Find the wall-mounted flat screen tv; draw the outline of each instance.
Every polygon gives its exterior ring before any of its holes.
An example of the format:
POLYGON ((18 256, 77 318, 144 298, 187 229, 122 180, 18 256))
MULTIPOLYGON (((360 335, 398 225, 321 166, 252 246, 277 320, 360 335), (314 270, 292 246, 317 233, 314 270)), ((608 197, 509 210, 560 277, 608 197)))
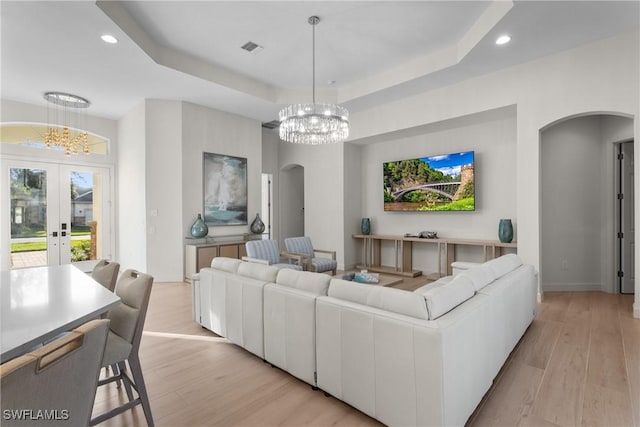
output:
POLYGON ((383 163, 383 177, 384 211, 475 211, 475 195, 474 154, 473 150, 449 154, 387 162, 383 163))

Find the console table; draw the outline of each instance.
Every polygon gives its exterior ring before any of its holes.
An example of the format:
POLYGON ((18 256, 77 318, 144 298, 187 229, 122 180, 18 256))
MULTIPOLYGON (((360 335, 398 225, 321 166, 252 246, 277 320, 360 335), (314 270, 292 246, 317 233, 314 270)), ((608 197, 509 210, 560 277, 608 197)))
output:
POLYGON ((184 266, 185 274, 185 280, 190 282, 192 275, 199 272, 201 268, 210 267, 212 259, 219 256, 241 259, 246 253, 245 243, 250 240, 262 238, 262 235, 247 235, 237 235, 208 237, 207 239, 187 239, 195 241, 193 243, 188 241, 185 245, 185 262, 184 266))
POLYGON ((483 247, 485 261, 500 256, 504 248, 517 248, 517 242, 505 243, 499 241, 485 240, 442 238, 431 239, 427 238, 408 237, 397 235, 372 235, 354 234, 352 238, 362 240, 363 248, 363 264, 357 265, 356 268, 365 269, 376 272, 401 275, 408 277, 416 277, 421 275, 422 271, 412 269, 412 251, 414 243, 431 244, 437 245, 438 263, 437 277, 442 277, 442 256, 446 260, 445 275, 452 275, 451 263, 456 261, 456 246, 479 246, 483 247), (381 246, 384 241, 393 242, 395 254, 395 262, 393 266, 381 266, 381 246))

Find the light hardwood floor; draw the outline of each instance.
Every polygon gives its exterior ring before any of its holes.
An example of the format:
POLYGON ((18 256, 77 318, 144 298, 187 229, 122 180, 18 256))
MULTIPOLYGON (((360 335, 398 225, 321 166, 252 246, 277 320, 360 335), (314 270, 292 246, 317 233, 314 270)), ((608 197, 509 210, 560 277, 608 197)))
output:
MULTIPOLYGON (((469 420, 468 426, 634 426, 640 426, 640 320, 632 317, 632 296, 613 295, 596 292, 546 293, 538 315, 506 363, 492 387, 469 420)), ((314 391, 306 384, 195 324, 191 319, 191 288, 187 283, 155 283, 153 289, 141 347, 141 360, 156 426, 299 426, 303 425, 372 426, 381 424, 334 398, 325 397, 321 391, 314 391)), ((101 412, 124 400, 125 393, 113 383, 98 389, 93 413, 101 412)), ((144 417, 140 406, 105 422, 100 426, 145 426, 144 417)), ((398 287, 411 290, 423 284, 425 279, 406 279, 398 287)))

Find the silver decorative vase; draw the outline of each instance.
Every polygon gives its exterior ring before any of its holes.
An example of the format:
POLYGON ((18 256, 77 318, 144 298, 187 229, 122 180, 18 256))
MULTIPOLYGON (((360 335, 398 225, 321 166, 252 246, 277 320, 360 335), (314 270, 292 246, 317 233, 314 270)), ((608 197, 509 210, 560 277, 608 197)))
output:
POLYGON ((251 224, 250 227, 250 231, 255 234, 261 234, 263 233, 265 229, 265 225, 261 219, 259 215, 259 213, 257 213, 255 218, 251 224))

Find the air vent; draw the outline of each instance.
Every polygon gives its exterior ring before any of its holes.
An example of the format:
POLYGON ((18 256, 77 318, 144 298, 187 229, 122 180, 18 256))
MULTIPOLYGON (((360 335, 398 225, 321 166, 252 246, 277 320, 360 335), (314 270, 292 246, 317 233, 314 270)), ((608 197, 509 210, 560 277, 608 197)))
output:
POLYGON ((248 41, 248 42, 241 46, 241 48, 251 53, 260 51, 263 47, 251 41, 248 41))
POLYGON ((279 127, 280 123, 279 121, 275 120, 272 121, 263 123, 262 122, 262 127, 268 129, 274 129, 279 127))

